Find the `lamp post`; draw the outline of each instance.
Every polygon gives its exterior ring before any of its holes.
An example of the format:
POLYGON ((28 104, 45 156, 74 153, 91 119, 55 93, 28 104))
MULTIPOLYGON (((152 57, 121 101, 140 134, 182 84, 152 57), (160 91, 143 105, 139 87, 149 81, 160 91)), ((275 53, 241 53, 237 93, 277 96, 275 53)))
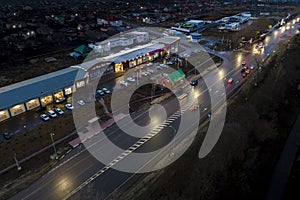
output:
POLYGON ((17 152, 13 151, 14 155, 14 159, 18 170, 19 172, 22 168, 20 165, 18 160, 17 159, 16 153, 17 152))
POLYGON ((173 136, 174 134, 172 141, 173 141, 172 144, 172 153, 169 155, 174 156, 174 149, 175 143, 174 138, 176 134, 177 130, 172 126, 171 125, 169 126, 173 131, 173 136))
POLYGON ((54 141, 53 137, 55 134, 54 133, 50 133, 50 135, 53 147, 55 155, 55 159, 59 158, 57 157, 57 153, 54 141))

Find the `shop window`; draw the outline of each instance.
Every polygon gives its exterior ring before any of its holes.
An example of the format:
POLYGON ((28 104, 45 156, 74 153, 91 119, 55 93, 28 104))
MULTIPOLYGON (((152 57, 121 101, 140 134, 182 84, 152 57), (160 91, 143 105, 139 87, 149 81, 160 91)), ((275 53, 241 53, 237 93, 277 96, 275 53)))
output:
POLYGON ((53 95, 56 103, 59 103, 65 100, 64 94, 63 91, 60 91, 58 92, 53 95))
POLYGON ((10 118, 10 116, 8 110, 4 110, 0 111, 0 121, 3 121, 9 118, 10 118))
POLYGON ((38 99, 33 99, 31 100, 27 102, 26 101, 26 106, 27 110, 31 110, 40 106, 40 103, 38 99))
POLYGON ((68 95, 72 94, 72 88, 70 87, 71 88, 66 88, 65 90, 65 94, 68 95))
POLYGON ((85 81, 83 80, 81 81, 76 82, 76 88, 80 88, 84 86, 85 86, 85 81))
POLYGON ((44 107, 49 104, 53 102, 53 98, 52 95, 47 96, 43 97, 40 99, 42 107, 44 107))
POLYGON ((159 52, 156 52, 153 56, 154 59, 159 57, 159 52))
POLYGON ((116 64, 115 65, 115 72, 119 72, 123 71, 123 64, 122 63, 118 63, 116 64))
POLYGON ((147 57, 145 56, 141 59, 143 59, 143 63, 146 62, 147 62, 147 57))
POLYGON ((138 64, 142 64, 143 63, 143 59, 141 58, 138 59, 138 64))
POLYGON ((20 104, 15 106, 11 108, 10 107, 10 112, 12 116, 15 116, 24 112, 26 112, 26 110, 24 104, 20 104))
POLYGON ((134 61, 131 61, 131 66, 134 67, 137 65, 136 60, 132 60, 134 61))

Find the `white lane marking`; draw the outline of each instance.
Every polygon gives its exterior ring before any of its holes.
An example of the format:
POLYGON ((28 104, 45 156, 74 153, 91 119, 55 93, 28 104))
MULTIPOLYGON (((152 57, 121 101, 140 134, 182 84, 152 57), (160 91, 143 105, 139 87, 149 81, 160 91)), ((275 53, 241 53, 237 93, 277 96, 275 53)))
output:
MULTIPOLYGON (((120 155, 104 167, 97 172, 91 177, 84 182, 79 186, 66 195, 67 196, 63 198, 65 200, 72 196, 96 178, 102 174, 118 162, 124 158, 129 154, 148 141, 154 136, 160 132, 163 128, 158 127, 156 128, 144 137, 139 140, 125 151, 120 155)), ((165 123, 167 121, 166 119, 165 123)))

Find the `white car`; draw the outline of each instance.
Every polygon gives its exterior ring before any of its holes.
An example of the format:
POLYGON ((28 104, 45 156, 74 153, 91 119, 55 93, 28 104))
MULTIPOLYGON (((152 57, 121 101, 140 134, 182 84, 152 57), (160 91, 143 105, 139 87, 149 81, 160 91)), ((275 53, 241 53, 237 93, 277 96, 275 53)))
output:
POLYGON ((61 115, 64 114, 64 110, 63 112, 60 108, 54 108, 54 110, 57 114, 61 115))
POLYGON ((66 109, 71 110, 75 109, 74 108, 72 104, 67 104, 65 105, 66 109))
POLYGON ((101 90, 105 92, 104 93, 108 94, 112 92, 108 89, 106 88, 104 88, 101 90))
POLYGON ((98 90, 95 92, 101 96, 103 96, 105 94, 103 90, 99 89, 101 90, 98 90))
POLYGON ((154 70, 148 70, 148 72, 152 74, 153 72, 154 74, 154 70))
POLYGON ((49 110, 48 112, 49 116, 53 118, 57 117, 57 115, 53 110, 49 110))
POLYGON ((148 67, 153 65, 151 64, 153 63, 148 63, 147 65, 148 67))
POLYGON ((41 114, 40 116, 43 121, 48 121, 49 119, 49 117, 45 114, 41 114))
POLYGON ((165 68, 169 67, 168 66, 164 64, 160 64, 160 67, 165 68))
POLYGON ((128 76, 127 81, 131 82, 135 82, 135 79, 131 77, 129 77, 128 76))
POLYGON ((128 82, 124 81, 121 81, 120 84, 126 87, 128 86, 128 82))
POLYGON ((86 104, 85 103, 83 100, 78 100, 77 103, 82 106, 86 104))

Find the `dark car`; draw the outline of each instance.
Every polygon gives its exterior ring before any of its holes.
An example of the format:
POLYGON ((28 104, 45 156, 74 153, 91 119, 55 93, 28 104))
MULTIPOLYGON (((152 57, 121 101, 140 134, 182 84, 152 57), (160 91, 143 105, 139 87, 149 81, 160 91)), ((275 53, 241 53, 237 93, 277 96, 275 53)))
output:
POLYGON ((12 134, 7 132, 3 133, 3 135, 4 139, 8 140, 12 138, 12 134))
POLYGON ((192 80, 190 83, 191 86, 196 86, 198 84, 198 80, 192 80))
POLYGON ((242 68, 241 71, 241 73, 245 73, 245 68, 242 68))

